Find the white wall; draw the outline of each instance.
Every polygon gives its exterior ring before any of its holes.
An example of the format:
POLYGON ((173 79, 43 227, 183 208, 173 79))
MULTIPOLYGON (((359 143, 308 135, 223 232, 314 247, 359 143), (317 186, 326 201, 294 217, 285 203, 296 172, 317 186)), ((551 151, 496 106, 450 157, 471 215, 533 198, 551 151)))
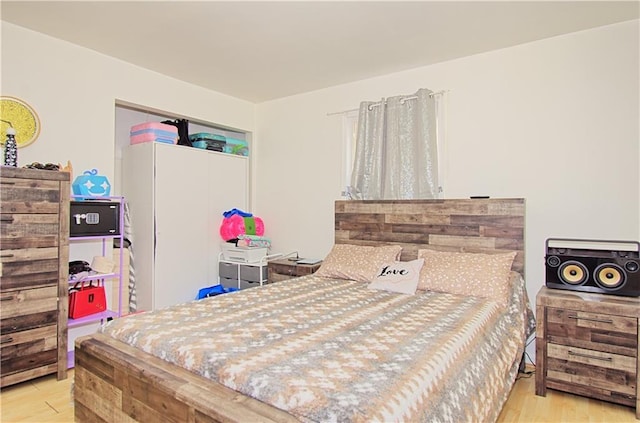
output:
POLYGON ((341 140, 341 117, 326 114, 356 108, 361 100, 375 100, 392 95, 413 93, 418 89, 447 90, 447 130, 445 170, 445 193, 447 198, 465 198, 472 195, 489 195, 493 197, 525 197, 527 202, 526 243, 526 274, 529 293, 532 299, 544 282, 544 241, 550 237, 625 240, 640 240, 639 113, 639 20, 568 35, 300 95, 260 104, 257 108, 257 130, 258 134, 256 208, 263 218, 277 250, 299 250, 303 256, 324 257, 333 243, 333 201, 340 198, 341 140))
POLYGON ((120 101, 205 122, 211 122, 251 132, 254 128, 254 104, 183 82, 92 51, 3 21, 1 27, 2 43, 1 90, 2 94, 21 98, 35 108, 41 120, 42 130, 36 142, 18 150, 19 167, 34 161, 60 163, 71 160, 76 175, 87 169, 96 168, 116 185, 115 162, 115 102, 120 101))

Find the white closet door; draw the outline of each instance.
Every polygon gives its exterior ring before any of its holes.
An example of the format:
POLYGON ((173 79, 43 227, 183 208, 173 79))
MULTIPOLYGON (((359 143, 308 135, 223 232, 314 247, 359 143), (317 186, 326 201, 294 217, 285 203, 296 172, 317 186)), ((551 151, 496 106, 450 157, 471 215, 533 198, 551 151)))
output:
POLYGON ((247 157, 231 155, 222 153, 208 152, 209 178, 211 182, 209 190, 209 213, 208 220, 209 226, 207 233, 211 235, 209 239, 210 245, 209 249, 210 253, 208 257, 209 268, 208 272, 210 284, 207 286, 218 284, 218 255, 221 250, 220 245, 224 242, 220 236, 219 231, 223 218, 223 212, 236 208, 244 211, 251 212, 248 205, 249 191, 249 162, 247 157))
POLYGON ((217 284, 217 261, 221 240, 219 230, 223 212, 233 208, 246 208, 248 203, 248 162, 247 158, 220 153, 204 151, 193 148, 158 144, 156 148, 155 191, 156 223, 154 309, 193 300, 200 288, 217 284))
POLYGON ((195 299, 198 289, 207 285, 209 235, 208 231, 209 207, 208 192, 209 188, 207 159, 208 155, 204 152, 188 147, 157 144, 155 151, 156 155, 155 182, 155 264, 154 309, 162 308, 195 299))

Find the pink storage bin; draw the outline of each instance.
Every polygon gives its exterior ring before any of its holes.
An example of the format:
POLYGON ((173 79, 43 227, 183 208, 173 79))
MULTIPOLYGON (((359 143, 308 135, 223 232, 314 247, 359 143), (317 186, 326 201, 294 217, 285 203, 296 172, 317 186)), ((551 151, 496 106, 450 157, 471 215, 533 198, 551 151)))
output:
POLYGON ((146 142, 160 142, 172 144, 177 143, 178 137, 178 130, 176 126, 166 124, 158 122, 145 122, 131 127, 130 134, 130 144, 136 144, 146 142))
POLYGON ((178 138, 166 138, 155 134, 150 132, 143 133, 136 135, 130 136, 130 144, 135 144, 147 142, 160 142, 170 144, 176 144, 178 138))
POLYGON ((138 124, 131 127, 131 133, 133 133, 145 130, 155 130, 167 132, 175 133, 176 137, 178 136, 178 131, 176 126, 166 124, 159 122, 146 122, 144 123, 138 124))

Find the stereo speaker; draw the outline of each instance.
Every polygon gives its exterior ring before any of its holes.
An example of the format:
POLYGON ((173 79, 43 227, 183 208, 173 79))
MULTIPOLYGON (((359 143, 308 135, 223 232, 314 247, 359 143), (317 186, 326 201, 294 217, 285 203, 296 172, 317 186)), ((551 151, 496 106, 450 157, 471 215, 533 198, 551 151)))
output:
POLYGON ((609 241, 549 238, 546 242, 546 253, 545 257, 546 271, 546 286, 550 288, 627 296, 640 296, 640 243, 633 241, 609 241))

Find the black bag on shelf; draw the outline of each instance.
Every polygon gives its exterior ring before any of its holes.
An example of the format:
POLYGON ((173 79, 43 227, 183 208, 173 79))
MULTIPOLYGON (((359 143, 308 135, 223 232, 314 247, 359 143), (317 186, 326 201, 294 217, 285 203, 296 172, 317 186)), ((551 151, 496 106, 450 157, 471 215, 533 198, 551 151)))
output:
POLYGON ((88 262, 80 260, 76 261, 73 261, 69 262, 69 275, 74 275, 78 273, 84 272, 86 271, 87 272, 91 270, 91 268, 88 262))
POLYGON ((172 125, 177 127, 178 131, 178 140, 177 145, 183 145, 192 147, 192 144, 189 138, 189 121, 186 119, 176 119, 174 120, 168 120, 162 121, 162 123, 172 125))

